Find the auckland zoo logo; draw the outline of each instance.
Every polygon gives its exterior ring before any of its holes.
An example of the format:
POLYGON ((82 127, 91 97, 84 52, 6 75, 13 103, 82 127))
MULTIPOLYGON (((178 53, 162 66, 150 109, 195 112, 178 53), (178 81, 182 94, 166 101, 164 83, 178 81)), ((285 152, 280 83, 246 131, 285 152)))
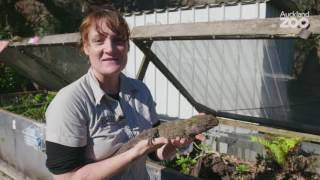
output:
POLYGON ((309 21, 308 17, 310 16, 309 12, 305 13, 295 12, 294 11, 289 13, 285 13, 283 10, 280 15, 280 19, 281 23, 280 24, 280 28, 308 28, 309 24, 310 24, 309 21))

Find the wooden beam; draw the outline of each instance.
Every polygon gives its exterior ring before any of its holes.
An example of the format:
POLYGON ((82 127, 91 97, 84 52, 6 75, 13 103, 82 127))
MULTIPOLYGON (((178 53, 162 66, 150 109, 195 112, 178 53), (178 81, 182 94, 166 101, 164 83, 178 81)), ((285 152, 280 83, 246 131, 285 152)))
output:
POLYGON ((150 62, 150 60, 148 58, 144 57, 138 71, 137 76, 136 74, 136 79, 143 81, 144 78, 149 64, 150 62))
MULTIPOLYGON (((144 56, 141 64, 139 68, 138 72, 136 76, 136 80, 137 79, 142 81, 144 78, 150 61, 149 57, 148 59, 147 56, 144 56)), ((150 47, 151 47, 151 46, 153 42, 152 41, 146 46, 150 47)))
MULTIPOLYGON (((225 21, 207 22, 189 23, 175 24, 161 25, 139 26, 133 28, 131 38, 134 40, 180 40, 203 39, 261 39, 284 38, 299 38, 299 33, 304 29, 298 28, 284 28, 279 26, 283 21, 280 20, 280 16, 276 18, 259 19, 249 20, 239 20, 225 21)), ((306 18, 309 20, 310 24, 308 31, 311 31, 313 35, 320 35, 320 16, 311 16, 306 18)))
POLYGON ((30 177, 26 176, 23 172, 19 171, 15 168, 6 162, 0 159, 0 172, 2 172, 9 177, 11 177, 7 179, 18 179, 22 180, 31 179, 30 177))
POLYGON ((69 44, 76 45, 80 42, 80 34, 78 33, 68 33, 64 34, 59 34, 51 35, 40 37, 39 41, 35 43, 31 43, 29 42, 30 38, 23 38, 20 40, 16 42, 11 42, 9 45, 9 47, 23 46, 36 46, 43 45, 41 46, 47 45, 51 46, 56 45, 65 45, 69 44))
POLYGON ((227 125, 241 128, 253 130, 265 133, 267 133, 284 136, 287 137, 299 137, 303 138, 304 141, 308 141, 320 143, 320 136, 318 135, 307 133, 303 133, 294 131, 286 130, 278 128, 267 127, 259 124, 260 123, 254 123, 248 122, 232 119, 220 117, 217 117, 219 121, 219 124, 227 125))

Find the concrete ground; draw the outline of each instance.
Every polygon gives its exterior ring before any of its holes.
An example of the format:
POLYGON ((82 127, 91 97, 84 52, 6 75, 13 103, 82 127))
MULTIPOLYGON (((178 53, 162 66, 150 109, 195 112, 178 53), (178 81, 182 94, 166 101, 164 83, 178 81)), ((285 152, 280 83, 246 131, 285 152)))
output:
POLYGON ((0 180, 14 180, 12 178, 8 176, 4 173, 1 171, 0 172, 0 180))

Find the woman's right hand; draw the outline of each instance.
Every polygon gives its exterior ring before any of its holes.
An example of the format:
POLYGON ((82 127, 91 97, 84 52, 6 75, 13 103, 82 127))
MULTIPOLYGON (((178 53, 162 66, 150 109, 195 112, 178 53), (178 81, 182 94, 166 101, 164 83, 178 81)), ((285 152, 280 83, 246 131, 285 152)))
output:
POLYGON ((164 145, 169 143, 169 141, 168 139, 163 137, 158 137, 160 138, 155 138, 150 140, 148 139, 142 140, 137 143, 132 149, 135 153, 135 154, 139 156, 139 157, 154 151, 159 148, 163 146, 164 145))

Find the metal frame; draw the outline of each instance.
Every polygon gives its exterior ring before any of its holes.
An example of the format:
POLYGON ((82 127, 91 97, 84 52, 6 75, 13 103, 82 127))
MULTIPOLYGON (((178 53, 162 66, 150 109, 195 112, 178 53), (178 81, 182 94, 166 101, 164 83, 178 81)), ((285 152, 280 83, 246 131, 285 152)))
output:
MULTIPOLYGON (((294 39, 299 38, 300 33, 303 31, 310 31, 313 37, 315 35, 320 35, 320 16, 310 17, 310 25, 307 29, 295 28, 285 29, 280 27, 280 18, 269 18, 262 20, 250 20, 228 21, 217 22, 195 23, 176 24, 133 27, 131 39, 140 49, 145 55, 145 59, 140 68, 140 70, 137 76, 141 81, 143 79, 150 60, 163 74, 194 107, 198 111, 222 117, 240 120, 248 122, 255 123, 272 128, 278 128, 311 134, 320 135, 319 129, 315 127, 305 125, 301 130, 301 124, 281 122, 270 119, 266 122, 264 118, 250 117, 252 116, 235 115, 230 113, 218 112, 197 102, 179 81, 152 51, 151 48, 152 41, 179 40, 192 40, 215 39, 294 39)), ((317 139, 313 137, 312 140, 317 139)), ((318 138, 320 143, 320 137, 318 138)))

